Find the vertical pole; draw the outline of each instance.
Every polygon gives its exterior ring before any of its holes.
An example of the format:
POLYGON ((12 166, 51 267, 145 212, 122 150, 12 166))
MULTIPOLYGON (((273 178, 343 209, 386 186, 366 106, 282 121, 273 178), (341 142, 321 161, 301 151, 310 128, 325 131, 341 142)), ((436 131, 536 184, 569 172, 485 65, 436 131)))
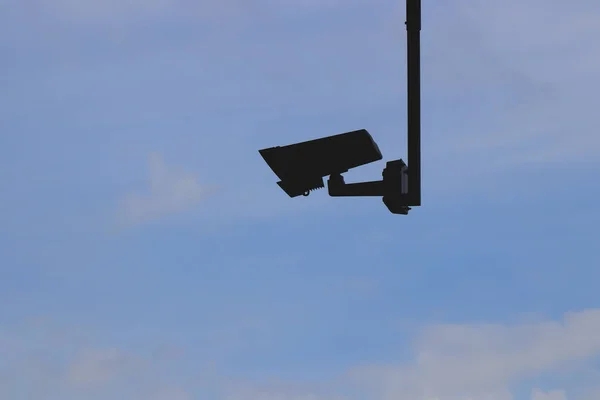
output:
POLYGON ((407 136, 408 142, 407 146, 408 156, 408 194, 411 206, 421 206, 421 122, 420 69, 420 41, 421 19, 421 0, 406 0, 406 18, 407 42, 407 136))

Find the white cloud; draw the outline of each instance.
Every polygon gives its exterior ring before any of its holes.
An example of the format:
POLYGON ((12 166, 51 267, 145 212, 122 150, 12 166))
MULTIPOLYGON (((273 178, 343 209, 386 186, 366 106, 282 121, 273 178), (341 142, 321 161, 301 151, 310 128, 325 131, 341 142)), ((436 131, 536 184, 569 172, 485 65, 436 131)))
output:
MULTIPOLYGON (((585 362, 600 355, 600 308, 566 314, 561 321, 547 321, 517 324, 445 324, 426 327, 414 338, 414 358, 392 365, 378 364, 352 367, 339 378, 331 378, 314 385, 292 380, 276 383, 232 379, 216 371, 211 373, 210 384, 218 386, 216 399, 231 400, 390 400, 394 399, 429 400, 518 400, 510 390, 515 384, 526 388, 528 379, 568 374, 582 378, 571 383, 579 387, 567 387, 548 391, 531 384, 530 400, 580 400, 569 393, 574 389, 598 387, 597 375, 587 373, 594 368, 585 362)), ((12 339, 9 330, 4 328, 3 342, 20 343, 11 358, 0 361, 0 398, 15 398, 16 394, 26 392, 28 382, 39 382, 37 389, 39 396, 61 392, 65 399, 77 398, 85 388, 89 394, 109 394, 115 399, 127 398, 127 392, 143 393, 144 398, 160 400, 191 400, 196 398, 193 390, 202 389, 170 384, 173 376, 185 379, 198 373, 198 368, 183 359, 173 359, 168 364, 169 375, 162 375, 152 357, 141 358, 124 349, 77 349, 75 344, 70 347, 53 348, 54 343, 40 335, 28 338, 29 343, 12 339), (51 356, 44 359, 30 357, 35 348, 47 348, 51 356), (64 369, 58 359, 68 360, 64 369), (63 388, 59 384, 64 381, 70 384, 63 388), (20 351, 21 357, 14 357, 16 351, 20 351)), ((12 336, 19 334, 18 328, 12 336)))
MULTIPOLYGON (((174 388, 170 387, 166 388, 160 390, 152 400, 190 400, 193 398, 186 391, 180 388, 174 388)), ((552 400, 554 399, 549 399, 552 400)))
POLYGON ((201 185, 193 174, 183 172, 167 166, 159 154, 151 154, 149 161, 149 167, 150 173, 148 190, 144 193, 137 192, 129 193, 122 201, 120 213, 127 223, 139 223, 188 210, 207 198, 213 192, 213 188, 201 185))
POLYGON ((405 397, 421 400, 435 398, 452 400, 472 397, 479 398, 486 395, 510 399, 508 388, 513 384, 541 374, 557 371, 573 362, 580 362, 600 355, 600 336, 596 334, 600 329, 600 310, 592 309, 575 313, 566 314, 563 321, 549 321, 519 325, 481 324, 437 325, 426 328, 415 342, 415 359, 413 363, 390 366, 375 366, 356 369, 352 375, 358 378, 378 392, 382 400, 405 397))
POLYGON ((81 388, 91 388, 106 385, 125 372, 132 367, 132 360, 122 352, 116 349, 109 349, 105 350, 88 350, 81 353, 71 364, 67 373, 67 378, 69 382, 76 387, 81 388))
POLYGON ((547 392, 537 389, 533 391, 532 395, 531 400, 567 400, 567 397, 564 391, 553 391, 547 392))

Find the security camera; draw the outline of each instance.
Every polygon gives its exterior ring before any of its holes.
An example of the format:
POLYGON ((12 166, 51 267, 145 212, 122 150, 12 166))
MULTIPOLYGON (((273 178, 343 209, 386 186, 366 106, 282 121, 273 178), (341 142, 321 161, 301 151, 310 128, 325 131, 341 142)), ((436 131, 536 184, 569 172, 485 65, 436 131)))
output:
POLYGON ((365 129, 354 131, 285 146, 279 146, 259 150, 260 154, 272 170, 281 180, 277 183, 291 198, 302 194, 306 196, 313 190, 324 188, 323 177, 340 174, 346 172, 350 169, 377 161, 382 160, 382 154, 370 134, 365 129))
POLYGON ((379 196, 393 214, 407 214, 409 209, 408 204, 408 182, 407 167, 403 160, 388 161, 382 174, 383 179, 378 181, 351 183, 346 183, 342 174, 353 168, 381 160, 383 156, 369 132, 363 129, 285 146, 278 146, 258 151, 280 180, 278 184, 291 198, 301 195, 308 196, 311 191, 325 187, 323 177, 330 176, 327 182, 329 195, 333 197, 379 196))

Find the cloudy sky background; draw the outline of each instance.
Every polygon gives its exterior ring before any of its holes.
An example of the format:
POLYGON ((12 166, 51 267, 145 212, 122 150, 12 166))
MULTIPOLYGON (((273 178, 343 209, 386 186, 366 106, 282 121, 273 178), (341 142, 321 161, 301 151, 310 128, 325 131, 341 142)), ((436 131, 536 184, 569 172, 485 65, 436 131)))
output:
POLYGON ((423 206, 407 216, 392 216, 378 199, 332 199, 323 192, 290 201, 256 150, 362 128, 368 129, 381 147, 385 160, 349 173, 346 181, 378 178, 386 160, 405 157, 405 53, 404 2, 388 0, 306 1, 243 0, 0 0, 0 399, 289 400, 594 400, 600 398, 600 280, 598 184, 599 161, 600 5, 596 0, 523 0, 519 1, 423 0, 422 64, 423 92, 423 206))

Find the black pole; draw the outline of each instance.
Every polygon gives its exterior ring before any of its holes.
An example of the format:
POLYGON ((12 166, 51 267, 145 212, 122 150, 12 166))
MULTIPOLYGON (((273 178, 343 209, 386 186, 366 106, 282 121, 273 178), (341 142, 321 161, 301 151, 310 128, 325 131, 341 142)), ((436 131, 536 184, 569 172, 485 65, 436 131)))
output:
POLYGON ((407 41, 407 136, 408 142, 407 146, 408 158, 408 194, 411 206, 421 206, 421 115, 420 108, 421 104, 420 93, 420 41, 421 19, 421 0, 406 0, 406 19, 407 41))

